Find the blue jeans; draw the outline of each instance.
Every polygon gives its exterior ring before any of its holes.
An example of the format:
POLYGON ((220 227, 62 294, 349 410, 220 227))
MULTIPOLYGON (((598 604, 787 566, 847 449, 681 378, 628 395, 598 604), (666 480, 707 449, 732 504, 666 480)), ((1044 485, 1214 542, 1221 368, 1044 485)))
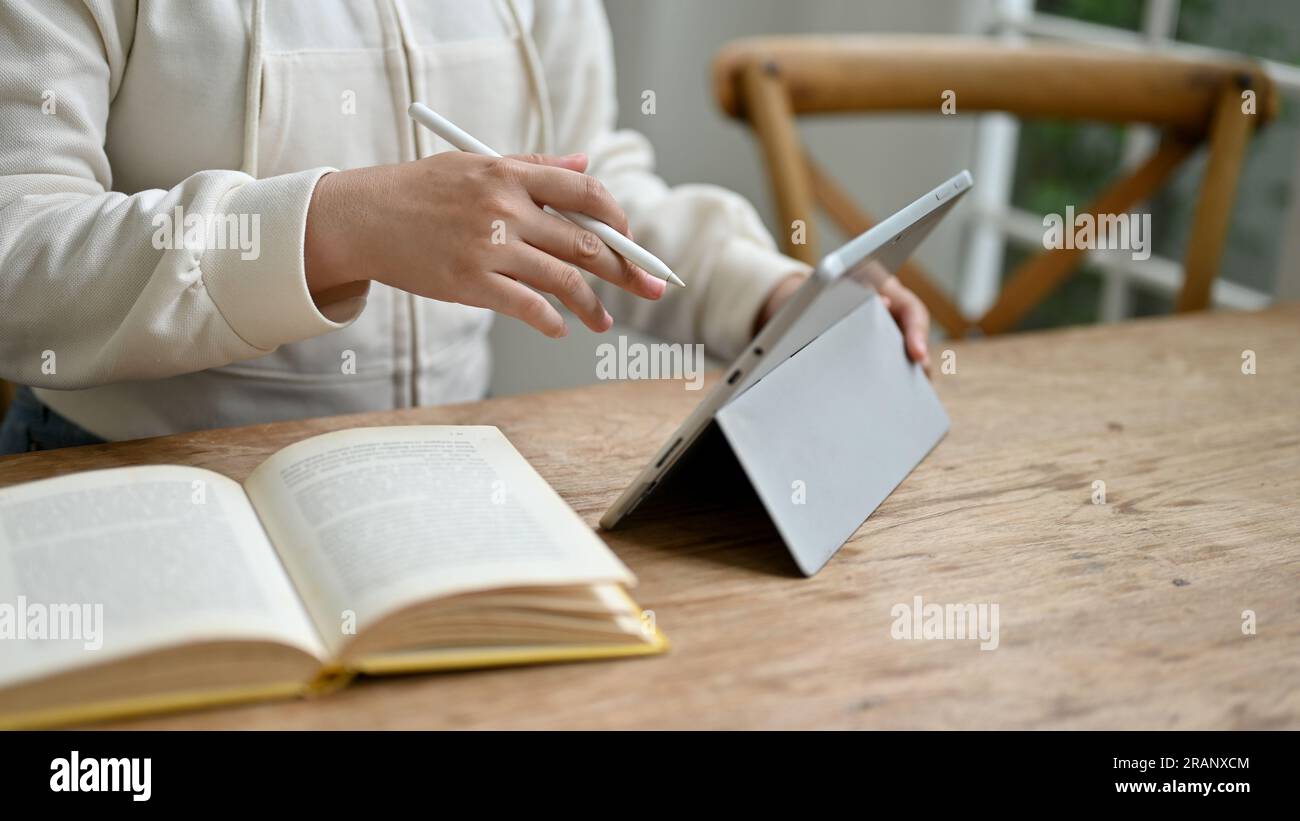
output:
POLYGON ((103 443, 104 440, 92 434, 54 412, 40 401, 29 387, 19 386, 13 401, 0 425, 0 453, 5 455, 31 451, 48 450, 74 446, 103 443))

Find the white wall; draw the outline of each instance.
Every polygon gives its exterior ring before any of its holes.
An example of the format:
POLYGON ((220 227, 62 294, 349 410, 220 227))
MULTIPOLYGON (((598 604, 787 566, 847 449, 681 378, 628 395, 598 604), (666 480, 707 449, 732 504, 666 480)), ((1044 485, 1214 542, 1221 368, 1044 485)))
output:
MULTIPOLYGON (((729 187, 754 201, 770 228, 775 228, 769 190, 754 139, 744 126, 723 118, 712 98, 709 76, 710 58, 723 43, 739 37, 766 34, 877 32, 969 33, 982 17, 984 3, 955 0, 707 0, 605 0, 615 43, 622 125, 645 133, 655 146, 660 174, 671 183, 708 182, 729 187), (652 117, 640 114, 641 95, 645 89, 655 90, 657 111, 652 117)), ((851 117, 801 122, 801 130, 812 153, 868 211, 882 218, 973 161, 974 120, 935 116, 876 118, 851 117)), ((572 321, 570 338, 558 341, 546 340, 513 320, 501 318, 492 333, 496 365, 491 390, 498 395, 594 382, 595 346, 604 340, 572 321)), ((955 289, 964 223, 959 210, 940 226, 919 252, 919 261, 940 281, 955 289)), ((822 227, 823 249, 838 236, 822 227)), ((610 333, 636 334, 618 326, 610 333)))

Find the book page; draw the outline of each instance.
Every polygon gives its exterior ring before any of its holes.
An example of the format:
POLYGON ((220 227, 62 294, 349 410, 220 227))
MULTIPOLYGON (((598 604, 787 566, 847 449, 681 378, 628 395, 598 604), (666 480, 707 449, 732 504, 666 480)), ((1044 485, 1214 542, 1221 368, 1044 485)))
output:
POLYGON ((461 592, 512 586, 634 582, 632 575, 583 521, 534 470, 494 426, 403 426, 342 431, 315 437, 282 449, 255 470, 244 485, 328 645, 338 646, 383 615, 408 604, 461 592))
POLYGON ((175 466, 146 466, 94 471, 0 489, 0 685, 175 644, 211 639, 267 639, 292 644, 322 659, 326 652, 239 483, 211 471, 175 466))

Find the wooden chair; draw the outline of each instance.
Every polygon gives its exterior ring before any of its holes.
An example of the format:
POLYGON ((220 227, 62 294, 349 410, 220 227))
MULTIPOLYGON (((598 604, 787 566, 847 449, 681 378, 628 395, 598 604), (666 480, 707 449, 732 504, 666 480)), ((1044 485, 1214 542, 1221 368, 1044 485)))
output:
MULTIPOLYGON (((1001 111, 1020 117, 1152 124, 1162 130, 1160 145, 1133 173, 1111 184, 1085 209, 1091 213, 1124 213, 1150 197, 1176 167, 1206 140, 1210 150, 1184 261, 1185 277, 1176 305, 1180 312, 1207 308, 1225 241, 1239 173, 1251 131, 1276 115, 1277 94, 1261 68, 1248 62, 1191 61, 1167 56, 1049 44, 1014 45, 983 38, 874 36, 796 36, 746 39, 727 44, 713 60, 714 96, 728 115, 747 121, 756 132, 771 181, 782 226, 804 221, 806 243, 794 245, 791 230, 781 231, 783 251, 812 264, 818 257, 812 217, 815 202, 850 236, 868 229, 874 222, 803 150, 794 119, 800 115, 882 112, 939 112, 945 90, 954 91, 958 113, 1001 111), (1254 92, 1254 113, 1245 113, 1246 92, 1254 92)), ((1085 253, 1077 249, 1047 250, 1025 261, 1012 274, 992 308, 972 322, 915 263, 904 264, 897 276, 926 302, 936 322, 957 338, 976 328, 987 334, 1011 331, 1028 312, 1073 273, 1085 253)))

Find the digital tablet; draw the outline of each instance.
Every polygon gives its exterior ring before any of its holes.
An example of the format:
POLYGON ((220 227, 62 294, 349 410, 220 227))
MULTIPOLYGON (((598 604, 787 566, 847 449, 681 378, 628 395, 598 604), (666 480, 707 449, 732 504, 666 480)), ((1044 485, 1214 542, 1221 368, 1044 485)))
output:
MULTIPOLYGON (((972 185, 971 175, 965 170, 823 258, 805 282, 725 371, 725 377, 714 387, 599 520, 602 528, 617 527, 658 485, 709 428, 721 410, 761 382, 771 372, 875 298, 878 289, 972 185)), ((888 358, 895 374, 918 368, 906 362, 906 354, 900 344, 895 350, 876 354, 888 358)), ((908 464, 900 477, 882 477, 885 496, 916 464, 908 464)), ((792 546, 802 569, 811 574, 829 555, 817 560, 801 559, 792 546)), ((888 330, 895 340, 901 339, 890 321, 888 330)), ((819 379, 837 379, 836 373, 818 375, 819 379)), ((870 513, 870 509, 855 521, 854 528, 870 513)), ((861 410, 870 419, 870 407, 861 410)), ((916 462, 930 449, 925 446, 916 462)))

